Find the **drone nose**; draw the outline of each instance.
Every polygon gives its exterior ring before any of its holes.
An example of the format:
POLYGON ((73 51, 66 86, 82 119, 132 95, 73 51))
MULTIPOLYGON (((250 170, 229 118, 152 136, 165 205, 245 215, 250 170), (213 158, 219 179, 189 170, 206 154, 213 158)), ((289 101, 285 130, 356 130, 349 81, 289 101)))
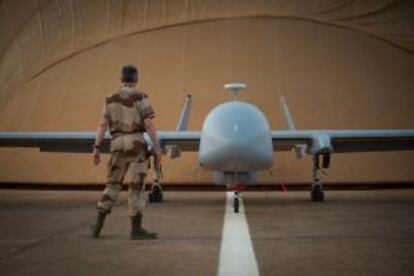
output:
POLYGON ((259 170, 271 166, 273 161, 272 151, 269 147, 270 139, 267 137, 268 133, 261 132, 256 129, 249 129, 245 126, 238 124, 233 124, 232 127, 228 128, 224 131, 206 137, 206 143, 211 145, 209 153, 203 154, 203 162, 199 162, 205 165, 212 165, 216 169, 227 171, 250 171, 259 170))
POLYGON ((225 171, 252 171, 266 169, 273 163, 273 154, 269 128, 266 120, 263 114, 255 107, 249 104, 242 102, 228 102, 217 107, 208 115, 203 125, 203 129, 200 143, 199 156, 199 160, 203 167, 214 170, 225 171))

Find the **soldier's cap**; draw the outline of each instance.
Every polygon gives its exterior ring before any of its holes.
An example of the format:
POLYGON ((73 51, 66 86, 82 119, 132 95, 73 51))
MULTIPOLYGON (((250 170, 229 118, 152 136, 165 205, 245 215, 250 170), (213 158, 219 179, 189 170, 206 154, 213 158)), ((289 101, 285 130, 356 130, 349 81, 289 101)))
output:
POLYGON ((137 82, 138 80, 138 70, 135 66, 131 65, 126 65, 122 68, 121 77, 122 82, 128 83, 137 82))

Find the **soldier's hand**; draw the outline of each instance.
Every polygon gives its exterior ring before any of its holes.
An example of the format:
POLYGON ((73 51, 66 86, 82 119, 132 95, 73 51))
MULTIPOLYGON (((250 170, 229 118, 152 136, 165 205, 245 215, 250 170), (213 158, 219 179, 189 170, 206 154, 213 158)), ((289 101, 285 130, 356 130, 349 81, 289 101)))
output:
POLYGON ((100 162, 100 153, 99 149, 95 148, 93 150, 93 162, 96 167, 100 162))

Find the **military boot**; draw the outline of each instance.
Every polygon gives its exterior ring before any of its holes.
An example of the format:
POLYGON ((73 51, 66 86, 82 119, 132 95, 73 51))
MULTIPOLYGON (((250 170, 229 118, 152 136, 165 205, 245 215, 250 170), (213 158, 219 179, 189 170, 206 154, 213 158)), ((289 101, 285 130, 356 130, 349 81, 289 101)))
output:
POLYGON ((147 240, 156 239, 158 238, 156 233, 147 232, 146 230, 142 228, 142 220, 143 214, 139 213, 133 217, 131 217, 131 239, 134 240, 147 240))
POLYGON ((100 233, 103 227, 107 212, 106 212, 99 210, 97 214, 96 222, 91 225, 91 234, 93 238, 99 238, 100 233))

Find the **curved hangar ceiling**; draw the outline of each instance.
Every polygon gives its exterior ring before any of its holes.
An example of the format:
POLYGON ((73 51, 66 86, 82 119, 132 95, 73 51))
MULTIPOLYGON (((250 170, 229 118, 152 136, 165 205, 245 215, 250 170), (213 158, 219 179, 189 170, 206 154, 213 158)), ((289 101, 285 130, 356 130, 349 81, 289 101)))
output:
POLYGON ((277 1, 225 0, 162 0, 120 1, 70 1, 58 0, 54 1, 44 0, 30 1, 2 0, 0 4, 1 13, 0 22, 1 39, 0 44, 1 61, 0 81, 3 85, 18 75, 26 81, 30 80, 62 61, 74 55, 124 36, 173 26, 234 18, 258 17, 289 18, 312 21, 360 31, 375 37, 411 53, 414 53, 414 2, 407 0, 383 0, 371 1, 361 0, 277 1))

